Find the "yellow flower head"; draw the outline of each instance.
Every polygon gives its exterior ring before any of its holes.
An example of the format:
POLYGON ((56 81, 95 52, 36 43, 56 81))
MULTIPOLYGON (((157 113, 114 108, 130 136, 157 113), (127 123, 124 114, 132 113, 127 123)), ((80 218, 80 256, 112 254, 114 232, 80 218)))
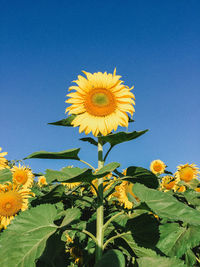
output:
POLYGON ((161 185, 161 189, 165 190, 163 191, 168 191, 174 189, 176 185, 178 182, 179 181, 172 176, 168 175, 167 175, 163 177, 162 180, 161 185))
POLYGON ((114 191, 113 196, 117 197, 121 205, 124 205, 124 208, 131 209, 133 208, 133 202, 129 201, 128 196, 128 194, 132 195, 138 202, 140 201, 135 195, 132 191, 132 186, 133 188, 134 184, 127 181, 123 181, 120 185, 115 187, 115 193, 114 191))
POLYGON ((22 166, 19 163, 19 166, 14 166, 11 170, 13 174, 13 181, 14 183, 22 185, 25 188, 31 187, 33 183, 34 177, 33 173, 32 172, 29 168, 22 166))
POLYGON ((47 182, 45 176, 40 176, 38 179, 38 185, 41 187, 49 184, 47 182))
POLYGON ((79 80, 73 81, 78 85, 69 87, 69 91, 74 90, 76 91, 66 95, 70 98, 64 102, 71 104, 71 106, 67 107, 66 110, 70 114, 74 114, 79 115, 71 122, 74 127, 80 126, 79 132, 85 131, 85 135, 92 131, 92 135, 96 136, 100 133, 105 136, 105 135, 109 134, 112 130, 116 131, 119 126, 128 127, 128 117, 127 112, 133 115, 135 102, 134 101, 135 97, 130 88, 124 85, 122 80, 120 80, 121 76, 116 75, 116 69, 113 74, 107 74, 107 72, 103 73, 99 72, 91 74, 91 73, 83 71, 87 78, 85 78, 79 74, 78 79, 79 80))
POLYGON ((8 224, 10 224, 10 222, 19 211, 23 211, 27 209, 28 207, 28 198, 33 196, 34 194, 30 192, 30 189, 27 189, 20 187, 20 185, 13 184, 9 182, 8 183, 1 187, 0 190, 0 228, 2 228, 6 229, 8 224))
MULTIPOLYGON (((0 153, 0 169, 1 170, 5 168, 9 168, 7 159, 4 158, 4 156, 8 154, 7 152, 3 152, 3 153, 0 153)), ((0 146, 0 152, 2 151, 2 149, 0 146)))
POLYGON ((200 187, 198 187, 194 190, 197 192, 200 192, 200 187))
POLYGON ((164 171, 166 167, 166 166, 163 161, 162 161, 158 159, 159 160, 155 160, 151 162, 150 166, 150 170, 155 174, 160 174, 164 173, 164 171))
POLYGON ((199 173, 199 168, 197 168, 195 164, 188 164, 188 163, 184 165, 180 165, 176 168, 178 168, 177 172, 175 174, 176 177, 181 180, 186 182, 186 183, 191 181, 193 179, 197 178, 197 176, 199 173))

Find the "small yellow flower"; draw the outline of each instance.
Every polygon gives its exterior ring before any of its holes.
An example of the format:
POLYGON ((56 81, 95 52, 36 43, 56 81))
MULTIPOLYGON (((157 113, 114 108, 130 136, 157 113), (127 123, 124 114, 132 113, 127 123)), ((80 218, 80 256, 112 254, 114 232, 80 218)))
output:
POLYGON ((186 187, 182 185, 183 186, 178 186, 177 190, 176 188, 177 192, 180 192, 181 193, 186 191, 186 187))
MULTIPOLYGON (((8 154, 7 152, 3 152, 3 153, 0 153, 0 169, 1 170, 5 168, 9 168, 7 159, 4 158, 4 156, 8 154)), ((2 151, 2 149, 0 146, 0 152, 2 151)))
POLYGON ((116 75, 116 69, 113 74, 110 74, 99 72, 91 74, 91 73, 83 71, 86 76, 86 78, 80 75, 78 76, 78 80, 74 81, 77 85, 75 87, 74 85, 69 88, 69 91, 75 90, 75 92, 68 94, 69 99, 64 102, 68 103, 72 105, 66 108, 66 112, 77 115, 73 121, 72 120, 72 125, 75 127, 79 126, 79 132, 85 132, 86 135, 92 131, 92 135, 96 136, 100 133, 105 136, 105 135, 109 134, 112 130, 117 131, 118 126, 127 127, 128 125, 128 117, 127 113, 133 114, 135 110, 133 105, 135 105, 135 98, 134 94, 130 91, 134 87, 130 88, 122 83, 124 82, 120 80, 121 76, 116 75))
POLYGON ((32 187, 32 185, 34 180, 34 176, 31 170, 28 168, 19 164, 19 166, 14 166, 11 170, 13 174, 13 183, 15 183, 23 186, 23 188, 28 188, 32 187))
POLYGON ((172 176, 168 175, 167 175, 163 177, 162 180, 162 181, 160 185, 162 190, 164 189, 164 191, 168 191, 174 189, 176 185, 178 182, 179 181, 172 176))
MULTIPOLYGON (((108 190, 111 187, 115 180, 116 179, 112 178, 112 173, 109 174, 104 177, 105 182, 103 182, 104 192, 108 190)), ((96 191, 98 188, 98 179, 94 179, 92 182, 93 186, 91 186, 91 192, 94 193, 92 194, 96 196, 96 191), (96 190, 94 188, 95 186, 96 190)))
POLYGON ((188 163, 184 165, 180 165, 176 168, 178 169, 176 173, 175 174, 176 177, 181 180, 187 183, 191 181, 193 179, 197 178, 197 177, 199 173, 199 168, 197 168, 195 164, 188 164, 188 163))
POLYGON ((151 162, 150 166, 150 170, 155 174, 160 174, 164 173, 166 166, 163 161, 162 161, 158 159, 159 160, 155 160, 151 162))
POLYGON ((34 194, 28 189, 23 188, 19 185, 13 184, 9 182, 0 187, 0 228, 2 228, 6 229, 7 227, 14 218, 14 216, 16 216, 19 211, 23 211, 27 209, 28 207, 28 198, 33 196, 34 194))
POLYGON ((49 184, 47 182, 45 176, 40 176, 38 179, 38 185, 41 187, 49 184))
POLYGON ((200 187, 199 187, 195 189, 196 192, 200 192, 200 187))

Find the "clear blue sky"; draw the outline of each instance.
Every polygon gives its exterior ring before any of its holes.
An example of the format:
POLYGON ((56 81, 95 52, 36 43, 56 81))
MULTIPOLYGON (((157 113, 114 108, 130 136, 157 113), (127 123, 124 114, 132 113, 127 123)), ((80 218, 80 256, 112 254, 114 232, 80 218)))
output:
MULTIPOLYGON (((169 166, 169 170, 174 172, 178 164, 195 163, 200 166, 200 67, 200 0, 176 0, 163 1, 157 0, 148 0, 80 1, 65 0, 55 1, 47 0, 35 1, 31 0, 11 1, 1 0, 0 17, 0 145, 8 154, 8 159, 21 159, 33 152, 40 150, 57 151, 78 147, 82 147, 80 154, 81 158, 90 162, 96 167, 97 153, 95 147, 83 143, 78 139, 85 136, 78 134, 78 128, 70 128, 51 126, 46 123, 65 118, 66 98, 67 90, 73 80, 84 70, 91 72, 102 71, 114 72, 114 67, 128 86, 135 85, 136 109, 134 116, 135 122, 129 126, 129 131, 149 129, 150 131, 135 141, 120 145, 112 151, 108 160, 121 162, 123 168, 132 165, 142 166, 148 168, 151 161, 155 159, 161 159, 169 166)), ((85 166, 75 161, 43 160, 33 159, 25 162, 35 171, 43 171, 47 168, 58 169, 66 165, 85 166)))

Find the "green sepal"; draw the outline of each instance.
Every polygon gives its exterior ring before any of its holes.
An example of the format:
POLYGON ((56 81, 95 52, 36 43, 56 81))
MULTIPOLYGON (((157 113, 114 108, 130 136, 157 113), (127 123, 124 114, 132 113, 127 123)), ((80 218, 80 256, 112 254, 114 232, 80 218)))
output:
POLYGON ((63 150, 65 151, 57 152, 53 152, 41 151, 35 152, 28 156, 24 158, 24 160, 27 159, 35 158, 42 159, 68 159, 79 160, 78 154, 80 150, 80 148, 74 148, 76 149, 63 150))
POLYGON ((71 124, 73 120, 74 120, 77 115, 73 114, 71 115, 66 118, 55 122, 49 123, 47 124, 51 125, 62 126, 72 127, 73 125, 71 124))

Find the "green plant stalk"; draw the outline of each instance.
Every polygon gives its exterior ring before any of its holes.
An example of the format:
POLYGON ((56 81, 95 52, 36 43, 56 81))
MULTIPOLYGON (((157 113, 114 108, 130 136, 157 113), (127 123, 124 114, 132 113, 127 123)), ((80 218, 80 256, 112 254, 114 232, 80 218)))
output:
MULTIPOLYGON (((96 237, 97 241, 96 248, 96 262, 97 262, 101 259, 103 251, 104 232, 103 226, 104 224, 104 220, 103 201, 103 177, 98 179, 98 205, 97 210, 96 229, 96 237)), ((98 169, 100 169, 102 168, 104 164, 103 157, 103 146, 102 142, 99 137, 98 140, 98 169)))

